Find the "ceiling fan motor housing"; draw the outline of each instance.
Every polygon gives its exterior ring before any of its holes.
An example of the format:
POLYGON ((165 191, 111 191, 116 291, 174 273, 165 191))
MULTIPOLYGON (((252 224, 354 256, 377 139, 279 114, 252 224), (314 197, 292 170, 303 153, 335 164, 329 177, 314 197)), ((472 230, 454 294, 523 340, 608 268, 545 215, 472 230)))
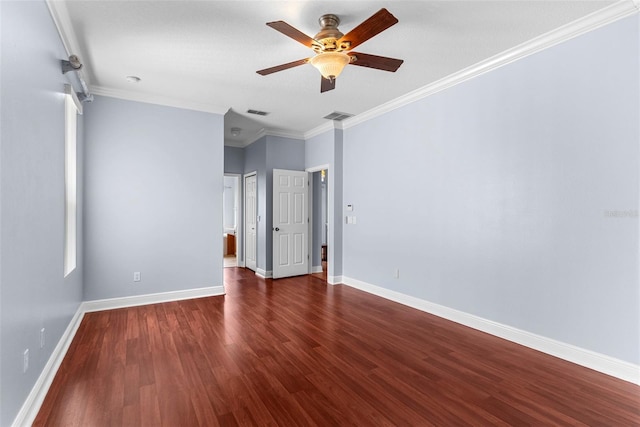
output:
POLYGON ((337 41, 344 36, 337 28, 340 22, 339 16, 332 14, 325 14, 320 17, 318 21, 322 29, 315 35, 314 40, 315 42, 313 48, 316 53, 336 51, 341 51, 346 49, 349 47, 342 47, 337 45, 337 41))

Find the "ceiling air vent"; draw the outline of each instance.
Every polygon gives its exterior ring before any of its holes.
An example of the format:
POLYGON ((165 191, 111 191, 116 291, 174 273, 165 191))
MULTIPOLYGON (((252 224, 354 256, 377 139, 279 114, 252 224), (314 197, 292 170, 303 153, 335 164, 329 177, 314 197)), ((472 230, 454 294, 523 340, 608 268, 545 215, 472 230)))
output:
POLYGON ((355 116, 352 114, 340 112, 333 112, 324 117, 325 119, 337 121, 341 121, 350 117, 351 117, 355 116))
POLYGON ((263 116, 265 116, 269 114, 268 112, 258 110, 250 109, 246 111, 248 112, 246 113, 253 114, 263 116))

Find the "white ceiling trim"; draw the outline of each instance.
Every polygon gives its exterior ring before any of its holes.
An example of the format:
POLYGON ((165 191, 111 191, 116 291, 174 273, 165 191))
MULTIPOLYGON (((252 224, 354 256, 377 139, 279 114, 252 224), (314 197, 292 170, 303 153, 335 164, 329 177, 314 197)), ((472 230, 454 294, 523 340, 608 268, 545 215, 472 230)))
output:
POLYGON ((225 140, 224 145, 225 147, 244 148, 247 144, 242 143, 244 142, 235 141, 231 141, 225 140))
MULTIPOLYGON (((640 8, 640 0, 622 0, 563 26, 544 34, 471 66, 461 70, 435 82, 365 112, 344 120, 341 124, 344 130, 416 101, 508 64, 606 25, 639 12, 640 8)), ((314 132, 315 128, 309 132, 314 132)))
POLYGON ((280 137, 293 139, 304 140, 304 134, 299 132, 283 130, 279 129, 265 129, 264 131, 265 135, 270 136, 280 137))
POLYGON ((240 148, 246 147, 264 136, 274 136, 298 139, 305 141, 323 133, 336 129, 342 129, 341 122, 330 121, 304 133, 297 133, 275 129, 263 128, 251 138, 245 142, 231 141, 225 141, 225 145, 240 148))
POLYGON ((248 139, 243 143, 239 143, 239 147, 243 148, 248 146, 259 140, 261 138, 267 135, 267 131, 264 127, 253 136, 253 137, 248 139))
POLYGON ((265 136, 271 136, 287 138, 300 140, 303 143, 306 139, 306 134, 278 129, 271 129, 263 128, 258 132, 251 138, 247 139, 245 143, 239 142, 234 142, 230 141, 225 143, 225 145, 230 146, 242 148, 246 147, 257 141, 261 138, 265 136))
POLYGON ((133 101, 186 109, 223 115, 230 109, 208 104, 203 104, 182 99, 178 99, 170 97, 154 95, 142 95, 129 92, 105 88, 98 86, 90 86, 90 90, 92 94, 133 101))
POLYGON ((330 121, 310 130, 304 133, 304 139, 307 140, 326 132, 332 130, 336 128, 336 122, 332 121, 330 121))
MULTIPOLYGON (((47 0, 46 3, 57 29, 68 57, 73 54, 77 55, 80 53, 78 41, 72 26, 66 6, 66 3, 62 1, 47 0)), ((83 58, 80 57, 81 63, 83 58)))

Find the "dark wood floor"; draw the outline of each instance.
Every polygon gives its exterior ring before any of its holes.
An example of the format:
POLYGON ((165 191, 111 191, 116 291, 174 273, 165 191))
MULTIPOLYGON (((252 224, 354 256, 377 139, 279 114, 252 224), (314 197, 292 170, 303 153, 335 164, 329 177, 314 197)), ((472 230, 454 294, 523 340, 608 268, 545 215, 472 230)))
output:
POLYGON ((640 387, 345 286, 331 286, 312 276, 273 281, 260 279, 247 270, 229 267, 225 271, 227 295, 86 314, 36 420, 34 425, 75 426, 320 425, 452 426, 457 425, 555 425, 640 426, 640 387))

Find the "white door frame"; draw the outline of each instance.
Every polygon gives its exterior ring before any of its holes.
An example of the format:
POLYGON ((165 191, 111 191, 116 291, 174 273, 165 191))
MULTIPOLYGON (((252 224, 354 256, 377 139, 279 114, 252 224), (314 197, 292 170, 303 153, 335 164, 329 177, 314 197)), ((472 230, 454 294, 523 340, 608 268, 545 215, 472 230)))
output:
MULTIPOLYGON (((327 242, 327 282, 331 284, 330 278, 334 276, 333 272, 334 270, 334 247, 333 220, 334 202, 332 196, 333 196, 331 187, 336 184, 331 184, 333 179, 331 172, 331 168, 329 164, 325 164, 307 168, 306 167, 306 172, 310 173, 310 178, 311 182, 310 186, 309 207, 309 250, 310 258, 312 258, 313 242, 313 224, 314 220, 312 212, 313 189, 313 173, 326 170, 328 175, 329 183, 327 186, 327 242)), ((313 262, 309 262, 309 274, 311 271, 313 262)))
MULTIPOLYGON (((243 175, 242 183, 243 191, 243 200, 242 219, 243 229, 246 224, 246 210, 245 208, 246 204, 244 198, 246 195, 244 192, 244 188, 246 185, 246 180, 248 177, 255 176, 256 178, 256 216, 258 211, 258 199, 257 195, 258 191, 257 184, 258 184, 257 177, 257 171, 253 171, 243 175)), ((242 267, 245 267, 247 258, 246 256, 247 244, 246 240, 250 233, 244 233, 245 239, 243 242, 243 248, 242 252, 243 258, 242 267)), ((257 244, 258 232, 257 228, 258 226, 256 220, 256 231, 255 235, 256 243, 255 241, 256 255, 256 272, 257 270, 257 252, 258 248, 257 244)))
POLYGON ((237 204, 236 219, 235 217, 236 227, 236 258, 238 267, 244 267, 244 253, 240 254, 239 248, 239 244, 242 240, 244 227, 243 219, 244 217, 243 212, 244 200, 242 199, 244 192, 244 181, 242 174, 230 173, 225 173, 224 176, 234 177, 238 180, 234 197, 237 204), (239 259, 241 254, 243 258, 242 261, 239 259))

